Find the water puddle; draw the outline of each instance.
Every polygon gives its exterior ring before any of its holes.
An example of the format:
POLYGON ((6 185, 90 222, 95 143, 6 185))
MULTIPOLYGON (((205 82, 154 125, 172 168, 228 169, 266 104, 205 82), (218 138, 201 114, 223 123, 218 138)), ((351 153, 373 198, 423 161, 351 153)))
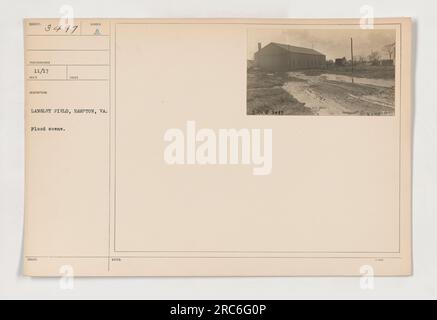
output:
POLYGON ((332 115, 357 114, 361 111, 367 112, 369 105, 378 106, 385 108, 394 108, 394 101, 390 94, 385 93, 386 89, 391 89, 395 84, 394 80, 359 78, 354 78, 354 82, 357 86, 354 89, 354 94, 349 91, 349 86, 339 84, 342 83, 352 83, 352 77, 343 75, 321 74, 323 75, 308 75, 298 72, 289 72, 291 80, 282 87, 299 101, 305 104, 306 107, 311 108, 314 113, 318 115, 332 115), (368 93, 373 91, 369 90, 369 86, 378 87, 383 91, 371 95, 368 93))
POLYGON ((334 81, 359 84, 365 85, 369 85, 387 88, 391 88, 395 86, 395 80, 364 78, 356 77, 352 78, 351 76, 343 75, 327 74, 323 74, 319 77, 321 77, 329 81, 334 81))

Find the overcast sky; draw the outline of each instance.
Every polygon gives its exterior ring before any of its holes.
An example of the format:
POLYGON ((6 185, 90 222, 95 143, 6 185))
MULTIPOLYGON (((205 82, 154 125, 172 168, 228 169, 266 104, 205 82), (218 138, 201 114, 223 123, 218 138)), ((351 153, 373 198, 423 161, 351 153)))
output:
POLYGON ((331 29, 317 30, 308 29, 302 30, 297 29, 291 30, 277 30, 249 30, 248 35, 248 58, 253 60, 253 55, 257 50, 258 42, 261 42, 263 47, 271 42, 275 42, 308 48, 312 48, 326 55, 328 60, 332 59, 345 57, 349 59, 351 55, 350 44, 350 38, 354 38, 354 56, 367 56, 373 51, 379 51, 383 59, 388 59, 388 54, 384 52, 382 48, 386 45, 394 43, 396 38, 396 30, 385 30, 339 29, 335 30, 331 29))

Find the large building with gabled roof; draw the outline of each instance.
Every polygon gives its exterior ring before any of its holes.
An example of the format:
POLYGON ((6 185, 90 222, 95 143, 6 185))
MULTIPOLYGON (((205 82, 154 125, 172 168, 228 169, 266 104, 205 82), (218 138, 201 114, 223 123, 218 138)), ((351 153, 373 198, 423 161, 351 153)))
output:
POLYGON ((323 54, 313 49, 299 47, 272 42, 263 48, 259 42, 258 46, 258 50, 255 54, 255 64, 260 68, 267 71, 290 71, 302 69, 317 69, 326 66, 326 55, 323 54))

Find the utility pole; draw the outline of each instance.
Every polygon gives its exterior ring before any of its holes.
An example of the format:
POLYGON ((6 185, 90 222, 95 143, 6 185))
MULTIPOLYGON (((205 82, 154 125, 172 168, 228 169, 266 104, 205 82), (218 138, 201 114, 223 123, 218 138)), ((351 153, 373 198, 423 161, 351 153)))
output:
POLYGON ((353 38, 351 38, 351 55, 352 71, 352 83, 354 83, 354 58, 353 43, 353 38))

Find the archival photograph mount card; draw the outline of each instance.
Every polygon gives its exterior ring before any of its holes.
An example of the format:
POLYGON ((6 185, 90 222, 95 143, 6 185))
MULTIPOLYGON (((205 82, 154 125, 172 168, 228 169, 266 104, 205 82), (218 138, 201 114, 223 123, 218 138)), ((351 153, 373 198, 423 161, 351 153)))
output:
POLYGON ((411 218, 411 140, 412 134, 411 77, 411 18, 376 19, 369 25, 357 19, 96 19, 67 20, 49 19, 24 19, 25 121, 26 158, 25 190, 24 274, 28 276, 54 277, 69 273, 80 276, 360 276, 367 274, 379 276, 407 276, 412 274, 411 218))

